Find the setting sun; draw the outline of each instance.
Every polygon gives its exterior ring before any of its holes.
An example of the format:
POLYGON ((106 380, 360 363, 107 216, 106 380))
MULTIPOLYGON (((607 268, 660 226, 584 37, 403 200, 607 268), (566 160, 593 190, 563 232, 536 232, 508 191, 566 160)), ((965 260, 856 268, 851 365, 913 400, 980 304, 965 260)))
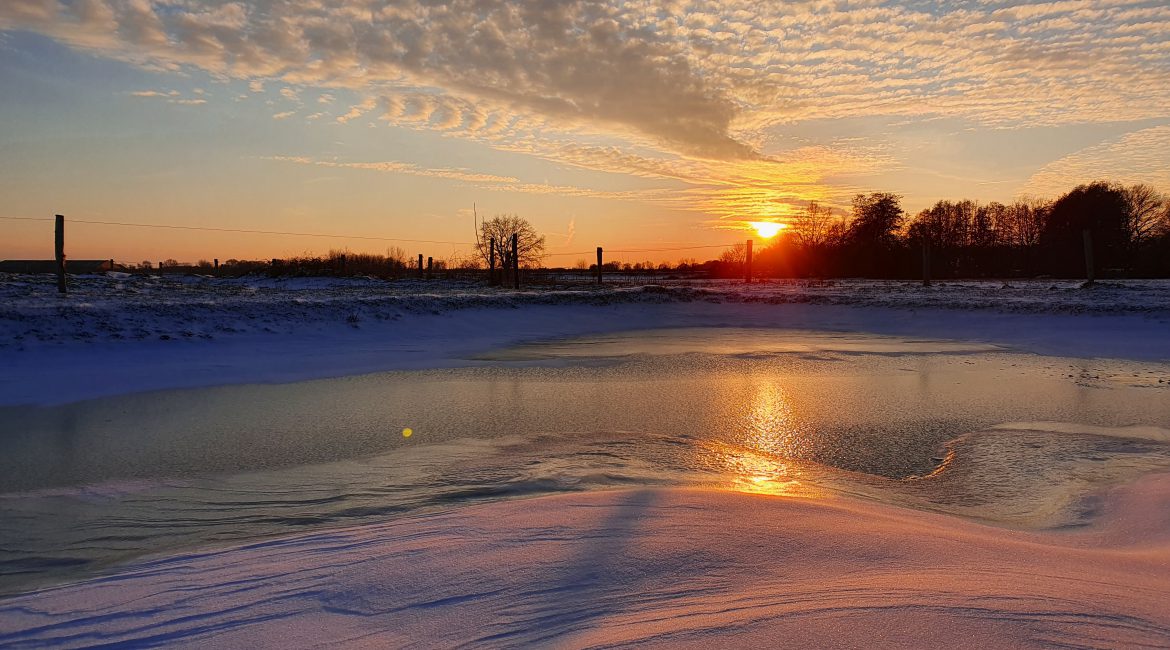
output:
POLYGON ((750 222, 750 224, 757 232, 760 237, 765 238, 772 238, 787 226, 785 224, 772 222, 750 222))

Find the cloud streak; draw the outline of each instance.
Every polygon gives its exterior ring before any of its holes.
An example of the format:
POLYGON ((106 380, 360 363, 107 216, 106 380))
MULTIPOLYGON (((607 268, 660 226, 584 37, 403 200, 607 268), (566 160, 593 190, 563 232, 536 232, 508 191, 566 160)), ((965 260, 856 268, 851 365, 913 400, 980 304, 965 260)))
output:
POLYGON ((1024 187, 1025 192, 1040 196, 1051 196, 1069 190, 1071 184, 1087 183, 1099 180, 1111 180, 1128 184, 1145 183, 1161 188, 1170 187, 1170 168, 1167 164, 1167 154, 1170 150, 1170 126, 1161 126, 1129 133, 1122 137, 1090 147, 1061 158, 1045 166, 1029 178, 1024 187))

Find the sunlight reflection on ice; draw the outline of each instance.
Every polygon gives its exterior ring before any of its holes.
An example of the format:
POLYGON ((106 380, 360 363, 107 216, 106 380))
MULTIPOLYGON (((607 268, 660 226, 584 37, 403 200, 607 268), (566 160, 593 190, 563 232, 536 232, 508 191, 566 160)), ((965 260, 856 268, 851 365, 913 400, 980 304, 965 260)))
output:
POLYGON ((729 474, 729 488, 735 491, 810 498, 824 497, 825 492, 809 483, 805 471, 799 458, 807 445, 811 430, 807 423, 801 420, 794 405, 794 400, 782 386, 764 376, 753 377, 754 389, 743 405, 744 418, 735 434, 736 442, 709 441, 700 447, 706 453, 711 454, 714 462, 707 463, 722 469, 729 474))

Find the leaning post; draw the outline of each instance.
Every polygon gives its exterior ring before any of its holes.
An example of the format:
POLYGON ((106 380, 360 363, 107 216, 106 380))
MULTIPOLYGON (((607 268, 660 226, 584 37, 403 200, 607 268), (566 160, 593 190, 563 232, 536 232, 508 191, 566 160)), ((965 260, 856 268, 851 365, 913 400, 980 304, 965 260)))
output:
POLYGON ((63 295, 67 293, 66 269, 66 259, 64 251, 64 216, 59 214, 55 216, 55 254, 58 292, 63 295))

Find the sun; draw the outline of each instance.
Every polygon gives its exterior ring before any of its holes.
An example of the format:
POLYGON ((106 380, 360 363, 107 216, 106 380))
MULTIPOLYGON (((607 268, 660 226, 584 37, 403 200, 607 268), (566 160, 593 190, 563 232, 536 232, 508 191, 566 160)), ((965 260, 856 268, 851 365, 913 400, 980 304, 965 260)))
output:
POLYGON ((765 239, 775 237, 782 229, 786 228, 786 224, 771 222, 748 222, 757 232, 760 237, 765 239))

